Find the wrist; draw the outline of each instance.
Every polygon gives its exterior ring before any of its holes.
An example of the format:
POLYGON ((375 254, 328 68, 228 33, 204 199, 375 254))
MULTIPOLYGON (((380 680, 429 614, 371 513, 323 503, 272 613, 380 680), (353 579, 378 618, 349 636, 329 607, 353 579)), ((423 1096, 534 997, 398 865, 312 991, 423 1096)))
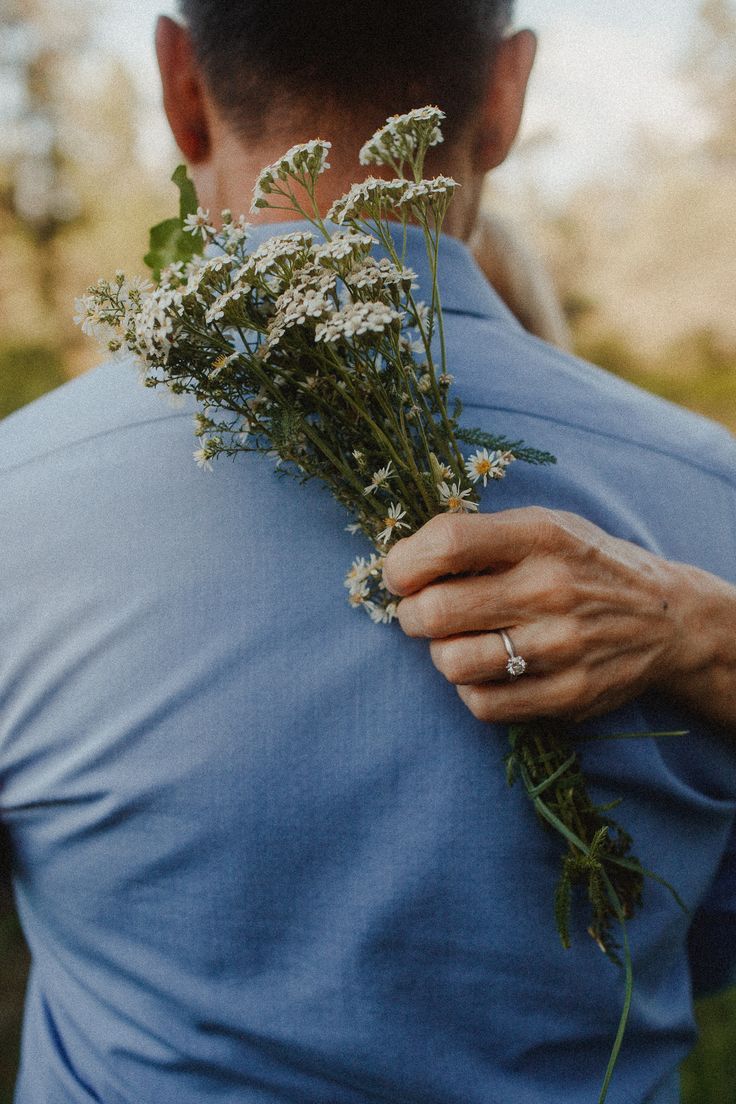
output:
POLYGON ((718 648, 719 626, 713 606, 719 606, 712 593, 713 586, 718 580, 689 565, 672 562, 666 565, 663 605, 671 627, 671 637, 668 664, 670 678, 689 677, 704 669, 717 660, 718 648))
POLYGON ((715 576, 687 564, 667 563, 662 597, 663 609, 669 620, 671 631, 670 644, 658 686, 697 708, 703 708, 703 696, 716 692, 724 678, 730 680, 736 670, 736 589, 715 576))

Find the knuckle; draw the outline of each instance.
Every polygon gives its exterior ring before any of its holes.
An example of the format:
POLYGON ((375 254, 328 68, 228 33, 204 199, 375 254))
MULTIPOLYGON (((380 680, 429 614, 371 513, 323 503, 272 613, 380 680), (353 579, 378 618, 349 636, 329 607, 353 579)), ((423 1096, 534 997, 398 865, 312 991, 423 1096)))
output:
POLYGON ((447 602, 439 586, 428 586, 422 591, 404 600, 398 608, 400 618, 403 606, 405 621, 412 631, 408 634, 415 636, 441 637, 447 618, 447 602), (408 610, 405 606, 409 603, 408 610))
POLYGON ((433 663, 449 682, 456 684, 462 683, 467 676, 467 665, 463 660, 461 648, 455 643, 446 643, 441 640, 431 642, 430 649, 433 663))
POLYGON ((590 689, 587 675, 582 671, 577 670, 567 673, 564 679, 559 680, 555 688, 551 693, 551 702, 555 711, 560 714, 574 713, 587 707, 590 695, 590 689))
POLYGON ((585 655, 586 644, 585 633, 578 625, 574 618, 564 618, 549 648, 550 653, 558 665, 569 664, 577 662, 585 655))
POLYGON ((560 530, 560 523, 555 511, 542 506, 534 506, 529 508, 531 515, 530 519, 534 527, 537 536, 537 540, 540 545, 546 545, 553 542, 560 530))
POLYGON ((390 592, 400 597, 409 591, 411 584, 411 579, 406 554, 406 547, 401 548, 405 541, 399 540, 390 550, 386 556, 382 567, 383 581, 390 592))
POLYGON ((401 575, 400 566, 395 555, 396 549, 395 545, 385 557, 382 569, 384 583, 392 594, 399 595, 401 586, 401 575))
POLYGON ((461 519, 456 516, 448 514, 440 514, 431 519, 425 526, 426 535, 431 542, 433 552, 439 562, 446 566, 447 573, 451 573, 454 565, 458 562, 460 550, 462 546, 461 527, 458 523, 461 519))
POLYGON ((553 612, 560 613, 570 612, 576 605, 576 587, 574 575, 566 563, 555 560, 540 568, 537 580, 537 589, 538 601, 541 607, 553 612))
POLYGON ((417 637, 423 635, 416 610, 417 599, 412 597, 405 597, 398 603, 397 617, 402 630, 408 637, 417 637))
POLYGON ((441 637, 446 634, 451 604, 448 596, 442 587, 434 587, 426 589, 419 597, 418 602, 420 609, 420 617, 421 623, 427 635, 431 637, 441 637))

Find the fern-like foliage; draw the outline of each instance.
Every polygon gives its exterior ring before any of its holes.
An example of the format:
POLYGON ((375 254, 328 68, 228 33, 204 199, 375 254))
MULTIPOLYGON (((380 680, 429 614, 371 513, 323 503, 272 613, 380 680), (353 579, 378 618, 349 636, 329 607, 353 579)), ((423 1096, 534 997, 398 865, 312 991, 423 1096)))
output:
POLYGON ((506 451, 512 452, 517 459, 533 465, 547 465, 556 463, 556 457, 548 452, 526 446, 523 441, 519 440, 514 441, 501 435, 492 434, 476 428, 457 426, 455 430, 455 435, 458 440, 466 444, 491 450, 506 451))

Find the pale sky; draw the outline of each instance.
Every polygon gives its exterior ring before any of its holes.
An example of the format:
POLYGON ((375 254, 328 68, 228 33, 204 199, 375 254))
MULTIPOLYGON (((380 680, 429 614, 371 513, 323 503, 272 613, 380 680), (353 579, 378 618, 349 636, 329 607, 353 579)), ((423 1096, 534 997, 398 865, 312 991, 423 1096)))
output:
MULTIPOLYGON (((677 69, 696 19, 699 0, 548 0, 517 0, 517 25, 530 26, 539 33, 540 49, 530 89, 522 137, 547 131, 555 138, 501 170, 507 183, 531 174, 542 190, 553 198, 567 194, 577 183, 598 175, 622 173, 628 151, 640 132, 648 131, 681 140, 703 131, 704 125, 685 86, 677 78, 677 69)), ((143 144, 152 161, 166 149, 165 126, 160 109, 152 41, 156 13, 176 11, 174 0, 102 0, 98 36, 100 44, 121 54, 137 71, 146 105, 143 144)))

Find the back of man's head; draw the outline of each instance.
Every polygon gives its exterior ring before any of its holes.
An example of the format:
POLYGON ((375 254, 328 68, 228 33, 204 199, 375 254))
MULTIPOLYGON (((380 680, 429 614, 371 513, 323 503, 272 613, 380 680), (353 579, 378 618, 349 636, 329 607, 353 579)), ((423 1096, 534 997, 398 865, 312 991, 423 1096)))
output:
POLYGON ((266 129, 277 129, 280 114, 307 120, 329 113, 377 125, 387 116, 429 103, 438 103, 447 114, 446 134, 449 139, 460 132, 482 97, 494 46, 510 23, 514 0, 385 0, 257 0, 180 0, 181 11, 190 29, 196 55, 219 112, 242 139, 258 141, 266 129))

